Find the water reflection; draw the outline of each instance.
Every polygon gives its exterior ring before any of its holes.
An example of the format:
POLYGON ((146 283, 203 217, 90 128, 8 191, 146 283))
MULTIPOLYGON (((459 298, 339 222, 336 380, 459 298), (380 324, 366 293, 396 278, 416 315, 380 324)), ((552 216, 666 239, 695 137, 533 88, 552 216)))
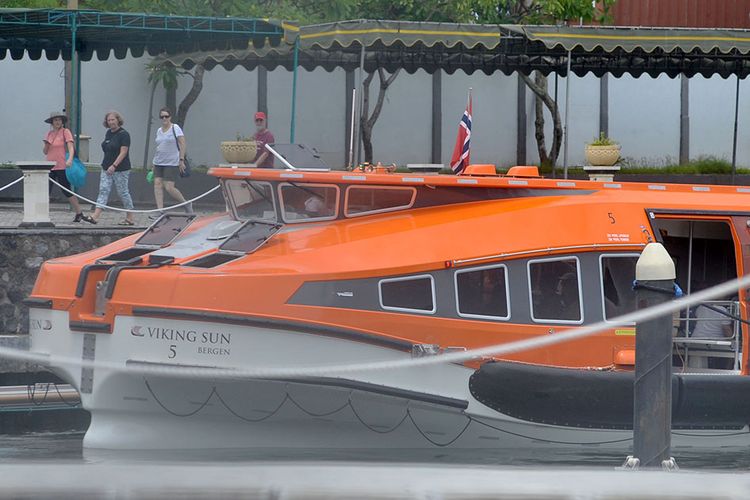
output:
MULTIPOLYGON (((267 448, 251 450, 147 451, 84 450, 82 445, 83 433, 77 432, 61 433, 43 433, 18 436, 4 436, 0 442, 0 464, 28 462, 105 463, 185 463, 210 462, 214 463, 295 462, 313 463, 320 462, 429 464, 434 465, 476 465, 480 466, 517 467, 604 468, 609 470, 622 464, 624 458, 623 451, 606 449, 578 451, 574 450, 509 450, 505 449, 491 450, 447 450, 399 449, 393 450, 371 449, 336 449, 332 450, 267 448)), ((682 470, 702 470, 747 472, 750 468, 750 451, 734 449, 718 450, 676 449, 673 454, 682 470)))

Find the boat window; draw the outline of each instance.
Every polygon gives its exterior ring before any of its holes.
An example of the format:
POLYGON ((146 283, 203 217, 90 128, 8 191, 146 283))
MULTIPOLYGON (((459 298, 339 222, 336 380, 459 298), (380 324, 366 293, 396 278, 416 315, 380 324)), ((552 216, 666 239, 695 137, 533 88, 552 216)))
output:
POLYGON ((138 245, 157 246, 162 247, 168 245, 179 235, 196 219, 196 215, 190 214, 174 214, 168 213, 163 215, 146 230, 140 238, 134 243, 138 245))
POLYGON ((242 220, 257 219, 269 221, 276 221, 276 213, 274 208, 273 191, 270 183, 245 180, 236 180, 233 179, 224 181, 225 192, 232 209, 237 219, 242 220))
POLYGON ((396 210, 407 209, 413 205, 416 194, 416 189, 412 187, 405 187, 351 186, 346 190, 345 213, 346 217, 353 217, 396 210))
POLYGON ((602 295, 604 318, 609 320, 636 310, 636 294, 633 288, 633 281, 635 277, 635 266, 639 257, 636 253, 629 255, 601 255, 600 260, 600 266, 602 286, 602 295))
POLYGON ((337 215, 339 191, 338 186, 309 184, 286 183, 279 186, 282 209, 282 215, 285 222, 294 223, 335 219, 337 215))
POLYGON ((566 258, 564 259, 549 259, 532 261, 528 263, 532 319, 536 321, 549 321, 565 323, 578 323, 582 322, 581 294, 578 258, 566 258))
POLYGON ((257 221, 247 221, 222 243, 219 247, 219 251, 225 251, 245 253, 251 253, 255 251, 273 236, 280 229, 280 225, 257 221))
POLYGON ((457 271, 455 277, 457 309, 460 316, 496 319, 509 319, 508 291, 506 275, 507 271, 505 266, 495 266, 477 269, 457 271))
POLYGON ((434 286, 433 276, 427 275, 404 278, 384 279, 379 282, 379 291, 381 307, 384 309, 423 313, 435 313, 434 286))

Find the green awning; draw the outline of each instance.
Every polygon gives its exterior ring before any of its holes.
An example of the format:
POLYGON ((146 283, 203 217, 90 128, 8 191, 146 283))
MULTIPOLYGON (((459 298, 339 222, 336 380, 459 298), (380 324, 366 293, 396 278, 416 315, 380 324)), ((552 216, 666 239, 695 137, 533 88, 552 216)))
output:
POLYGON ((251 47, 279 46, 285 38, 293 39, 297 36, 296 26, 276 20, 260 19, 197 17, 105 12, 86 10, 40 9, 0 9, 0 60, 8 54, 14 59, 21 59, 26 53, 32 59, 39 59, 44 54, 47 59, 54 60, 61 56, 66 60, 70 59, 73 40, 81 60, 90 60, 95 52, 98 59, 106 60, 112 51, 117 59, 126 57, 128 50, 136 58, 145 52, 152 55, 251 47))
MULTIPOLYGON (((339 67, 351 71, 359 66, 361 47, 365 47, 365 69, 370 72, 380 67, 392 72, 399 67, 411 73, 418 70, 473 73, 479 71, 489 74, 499 71, 508 74, 518 71, 527 74, 537 69, 547 74, 554 72, 565 75, 569 50, 572 71, 579 76, 592 73, 598 76, 608 73, 618 76, 629 74, 634 76, 667 74, 672 77, 682 74, 710 76, 716 74, 726 77, 734 74, 744 77, 750 74, 750 60, 745 56, 750 50, 750 32, 741 30, 718 30, 542 26, 454 24, 395 21, 357 20, 300 27, 298 32, 300 45, 299 65, 308 70, 323 68, 329 71, 339 67)), ((189 68, 199 61, 209 69, 218 64, 230 69, 238 65, 251 69, 261 65, 270 69, 281 66, 291 70, 293 66, 293 40, 271 47, 193 53, 167 57, 172 63, 189 68)))
POLYGON ((750 52, 750 31, 744 30, 722 29, 641 28, 591 27, 526 26, 516 32, 522 33, 531 41, 539 41, 549 48, 559 48, 594 53, 598 51, 610 53, 620 50, 630 53, 640 51, 649 54, 659 51, 667 53, 688 53, 697 52, 708 55, 714 53, 728 54, 735 53, 744 55, 750 52))
POLYGON ((444 50, 464 50, 469 49, 490 50, 499 46, 505 33, 501 25, 492 25, 393 21, 371 20, 356 20, 305 26, 300 29, 301 49, 313 48, 332 49, 348 48, 354 46, 359 47, 364 44, 368 48, 394 47, 435 49, 444 50))

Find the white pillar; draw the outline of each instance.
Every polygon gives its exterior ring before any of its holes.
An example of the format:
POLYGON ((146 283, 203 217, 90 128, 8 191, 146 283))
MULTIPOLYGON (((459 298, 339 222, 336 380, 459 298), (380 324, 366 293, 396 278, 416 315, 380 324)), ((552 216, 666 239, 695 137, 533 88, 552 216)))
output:
POLYGON ((16 162, 16 166, 23 171, 24 181, 24 215, 23 220, 19 227, 54 227, 49 216, 49 172, 56 163, 51 161, 23 161, 21 162, 16 162))

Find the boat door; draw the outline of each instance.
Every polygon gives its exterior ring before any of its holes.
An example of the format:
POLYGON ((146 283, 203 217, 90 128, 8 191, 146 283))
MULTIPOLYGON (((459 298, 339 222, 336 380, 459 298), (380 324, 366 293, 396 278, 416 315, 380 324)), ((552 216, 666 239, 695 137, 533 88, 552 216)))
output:
MULTIPOLYGON (((725 282, 750 271, 750 217, 715 213, 681 213, 653 210, 648 213, 656 240, 662 243, 674 261, 678 284, 687 294, 725 282)), ((675 343, 676 365, 687 371, 697 372, 735 370, 748 371, 747 352, 748 327, 743 323, 720 314, 722 310, 729 314, 748 320, 747 298, 749 290, 741 290, 738 294, 730 295, 683 312, 675 317, 675 343)))

